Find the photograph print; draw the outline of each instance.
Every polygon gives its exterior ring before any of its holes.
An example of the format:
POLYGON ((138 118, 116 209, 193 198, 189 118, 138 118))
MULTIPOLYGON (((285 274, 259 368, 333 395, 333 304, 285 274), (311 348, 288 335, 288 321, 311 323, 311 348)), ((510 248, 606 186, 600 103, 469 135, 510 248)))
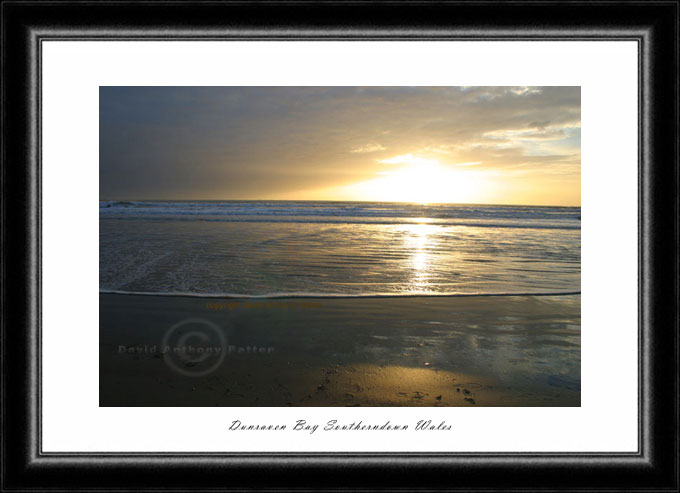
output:
POLYGON ((99 94, 99 406, 322 407, 355 406, 512 406, 577 407, 581 405, 581 282, 580 87, 268 87, 101 87, 99 94))

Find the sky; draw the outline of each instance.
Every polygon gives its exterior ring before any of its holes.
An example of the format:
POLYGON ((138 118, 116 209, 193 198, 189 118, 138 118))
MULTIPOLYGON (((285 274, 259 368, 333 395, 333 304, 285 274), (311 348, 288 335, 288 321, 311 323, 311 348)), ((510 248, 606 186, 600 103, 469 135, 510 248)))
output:
POLYGON ((580 206, 580 87, 100 87, 100 200, 346 200, 433 203, 470 203, 580 206))

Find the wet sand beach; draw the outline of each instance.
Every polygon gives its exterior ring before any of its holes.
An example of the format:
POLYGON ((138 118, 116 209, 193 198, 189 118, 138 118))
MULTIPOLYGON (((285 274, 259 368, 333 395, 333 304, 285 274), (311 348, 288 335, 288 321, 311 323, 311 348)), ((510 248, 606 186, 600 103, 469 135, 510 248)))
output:
POLYGON ((100 293, 100 406, 580 406, 580 296, 448 296, 336 298, 251 298, 241 299, 137 295, 100 293))

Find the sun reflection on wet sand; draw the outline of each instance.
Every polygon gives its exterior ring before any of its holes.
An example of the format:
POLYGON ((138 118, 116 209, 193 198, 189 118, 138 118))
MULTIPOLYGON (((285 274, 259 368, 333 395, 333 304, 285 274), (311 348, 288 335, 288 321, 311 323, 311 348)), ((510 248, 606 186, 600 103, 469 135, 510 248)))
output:
POLYGON ((335 369, 320 368, 320 372, 326 379, 323 392, 310 395, 305 401, 310 406, 327 404, 328 399, 347 405, 376 406, 464 406, 475 405, 481 397, 483 401, 493 405, 501 402, 501 398, 493 386, 494 382, 487 378, 475 375, 428 368, 416 368, 398 365, 359 364, 335 369))

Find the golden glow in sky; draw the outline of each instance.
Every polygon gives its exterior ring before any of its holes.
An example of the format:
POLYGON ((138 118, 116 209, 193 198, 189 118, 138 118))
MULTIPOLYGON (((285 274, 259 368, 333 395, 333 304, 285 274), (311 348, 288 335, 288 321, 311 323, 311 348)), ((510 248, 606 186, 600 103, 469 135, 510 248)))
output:
POLYGON ((580 205, 580 146, 581 105, 580 87, 101 87, 100 92, 100 200, 160 199, 165 200, 331 200, 548 205, 580 205))
POLYGON ((449 167, 435 160, 422 158, 408 154, 381 161, 383 163, 395 165, 393 169, 376 172, 376 178, 349 185, 329 189, 325 191, 328 195, 341 197, 345 200, 369 200, 384 202, 443 203, 451 202, 466 203, 473 202, 479 197, 482 190, 491 184, 486 182, 483 173, 449 167))

